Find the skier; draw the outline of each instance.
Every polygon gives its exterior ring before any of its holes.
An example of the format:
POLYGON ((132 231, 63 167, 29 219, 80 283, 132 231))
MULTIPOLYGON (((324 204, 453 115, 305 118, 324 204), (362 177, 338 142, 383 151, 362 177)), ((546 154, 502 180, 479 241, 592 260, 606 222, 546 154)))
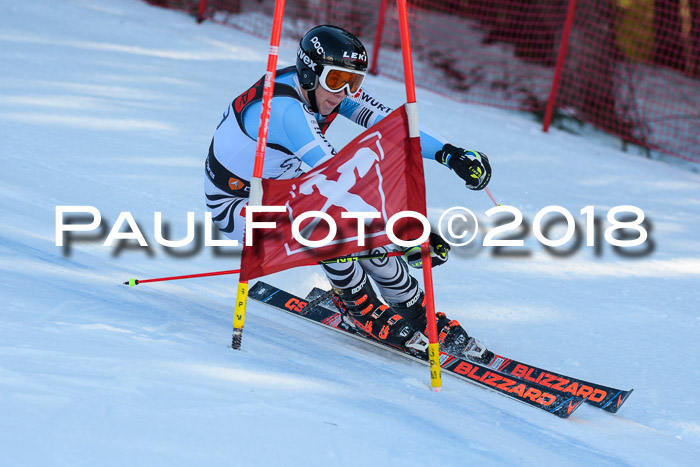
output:
MULTIPOLYGON (((366 49, 358 38, 342 28, 330 25, 313 27, 301 40, 297 52, 296 66, 277 69, 262 178, 293 179, 334 156, 336 151, 325 137, 326 130, 339 114, 366 128, 370 127, 393 111, 361 87, 368 65, 366 49)), ((406 250, 405 260, 396 257, 321 265, 335 291, 335 302, 344 313, 344 318, 365 333, 388 344, 417 353, 424 352, 427 346, 424 294, 415 278, 409 274, 407 263, 414 267, 421 268, 420 247, 406 250), (370 281, 371 277, 386 303, 381 302, 370 281)), ((245 219, 241 212, 247 204, 255 157, 262 102, 263 78, 231 102, 215 131, 206 160, 204 185, 207 206, 218 229, 229 238, 242 241, 245 219)), ((422 127, 420 137, 423 157, 435 160, 451 169, 466 182, 467 189, 481 190, 488 184, 491 174, 488 158, 480 152, 465 150, 447 143, 438 135, 422 127)), ((457 321, 448 319, 443 313, 437 313, 441 350, 486 362, 492 354, 476 339, 470 337, 457 321)), ((430 237, 432 266, 445 263, 450 246, 434 232, 430 237)), ((388 246, 371 251, 377 253, 389 251, 388 246)))

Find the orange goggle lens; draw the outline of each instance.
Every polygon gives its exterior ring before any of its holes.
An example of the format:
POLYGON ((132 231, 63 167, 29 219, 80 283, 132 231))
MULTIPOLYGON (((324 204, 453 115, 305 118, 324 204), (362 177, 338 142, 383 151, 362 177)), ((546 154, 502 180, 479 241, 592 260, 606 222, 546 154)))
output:
POLYGON ((344 70, 330 69, 325 77, 324 84, 326 89, 332 92, 340 92, 347 84, 350 94, 357 92, 360 88, 364 78, 364 75, 344 70))

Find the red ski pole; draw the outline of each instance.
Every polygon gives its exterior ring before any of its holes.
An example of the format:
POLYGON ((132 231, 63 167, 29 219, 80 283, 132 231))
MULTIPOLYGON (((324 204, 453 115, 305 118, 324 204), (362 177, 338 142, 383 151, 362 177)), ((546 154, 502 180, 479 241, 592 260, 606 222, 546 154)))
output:
MULTIPOLYGON (((229 270, 194 274, 147 279, 140 280, 131 278, 123 283, 125 285, 133 286, 144 283, 153 282, 176 280, 203 277, 222 275, 235 274, 239 273, 241 269, 236 269, 234 270, 229 270)), ((321 261, 318 263, 312 263, 306 266, 317 264, 339 263, 344 262, 365 260, 380 259, 387 257, 404 255, 404 253, 400 251, 391 252, 372 255, 347 256, 321 261)))
POLYGON ((140 280, 131 278, 123 283, 125 285, 134 286, 143 283, 165 281, 184 279, 212 276, 220 275, 235 274, 240 272, 240 269, 234 269, 236 270, 231 270, 212 272, 186 275, 157 278, 140 280))

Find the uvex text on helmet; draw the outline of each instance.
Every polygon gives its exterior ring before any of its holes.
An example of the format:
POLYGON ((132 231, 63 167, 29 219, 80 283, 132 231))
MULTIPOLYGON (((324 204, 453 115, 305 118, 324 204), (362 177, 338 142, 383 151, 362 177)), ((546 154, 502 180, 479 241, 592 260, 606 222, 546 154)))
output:
POLYGON ((358 71, 366 71, 368 62, 366 49, 360 40, 351 33, 339 27, 330 25, 320 25, 307 32, 301 40, 297 52, 296 67, 301 86, 307 90, 315 89, 318 83, 318 78, 321 74, 324 66, 336 66, 358 71))

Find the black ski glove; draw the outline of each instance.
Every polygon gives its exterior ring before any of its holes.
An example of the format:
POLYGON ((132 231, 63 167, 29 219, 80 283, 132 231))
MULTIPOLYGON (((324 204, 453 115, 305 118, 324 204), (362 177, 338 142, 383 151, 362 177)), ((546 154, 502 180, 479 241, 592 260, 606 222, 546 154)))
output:
POLYGON ((435 154, 435 159, 440 163, 447 166, 456 172, 458 176, 465 180, 467 188, 474 190, 481 190, 487 186, 491 177, 491 168, 487 156, 481 152, 471 151, 456 147, 450 144, 445 144, 442 149, 435 154))
MULTIPOLYGON (((448 253, 450 249, 450 245, 437 233, 431 233, 429 237, 431 260, 431 267, 442 265, 448 260, 448 253)), ((409 266, 416 268, 421 268, 422 264, 421 247, 418 245, 416 246, 404 248, 404 257, 409 266)))

